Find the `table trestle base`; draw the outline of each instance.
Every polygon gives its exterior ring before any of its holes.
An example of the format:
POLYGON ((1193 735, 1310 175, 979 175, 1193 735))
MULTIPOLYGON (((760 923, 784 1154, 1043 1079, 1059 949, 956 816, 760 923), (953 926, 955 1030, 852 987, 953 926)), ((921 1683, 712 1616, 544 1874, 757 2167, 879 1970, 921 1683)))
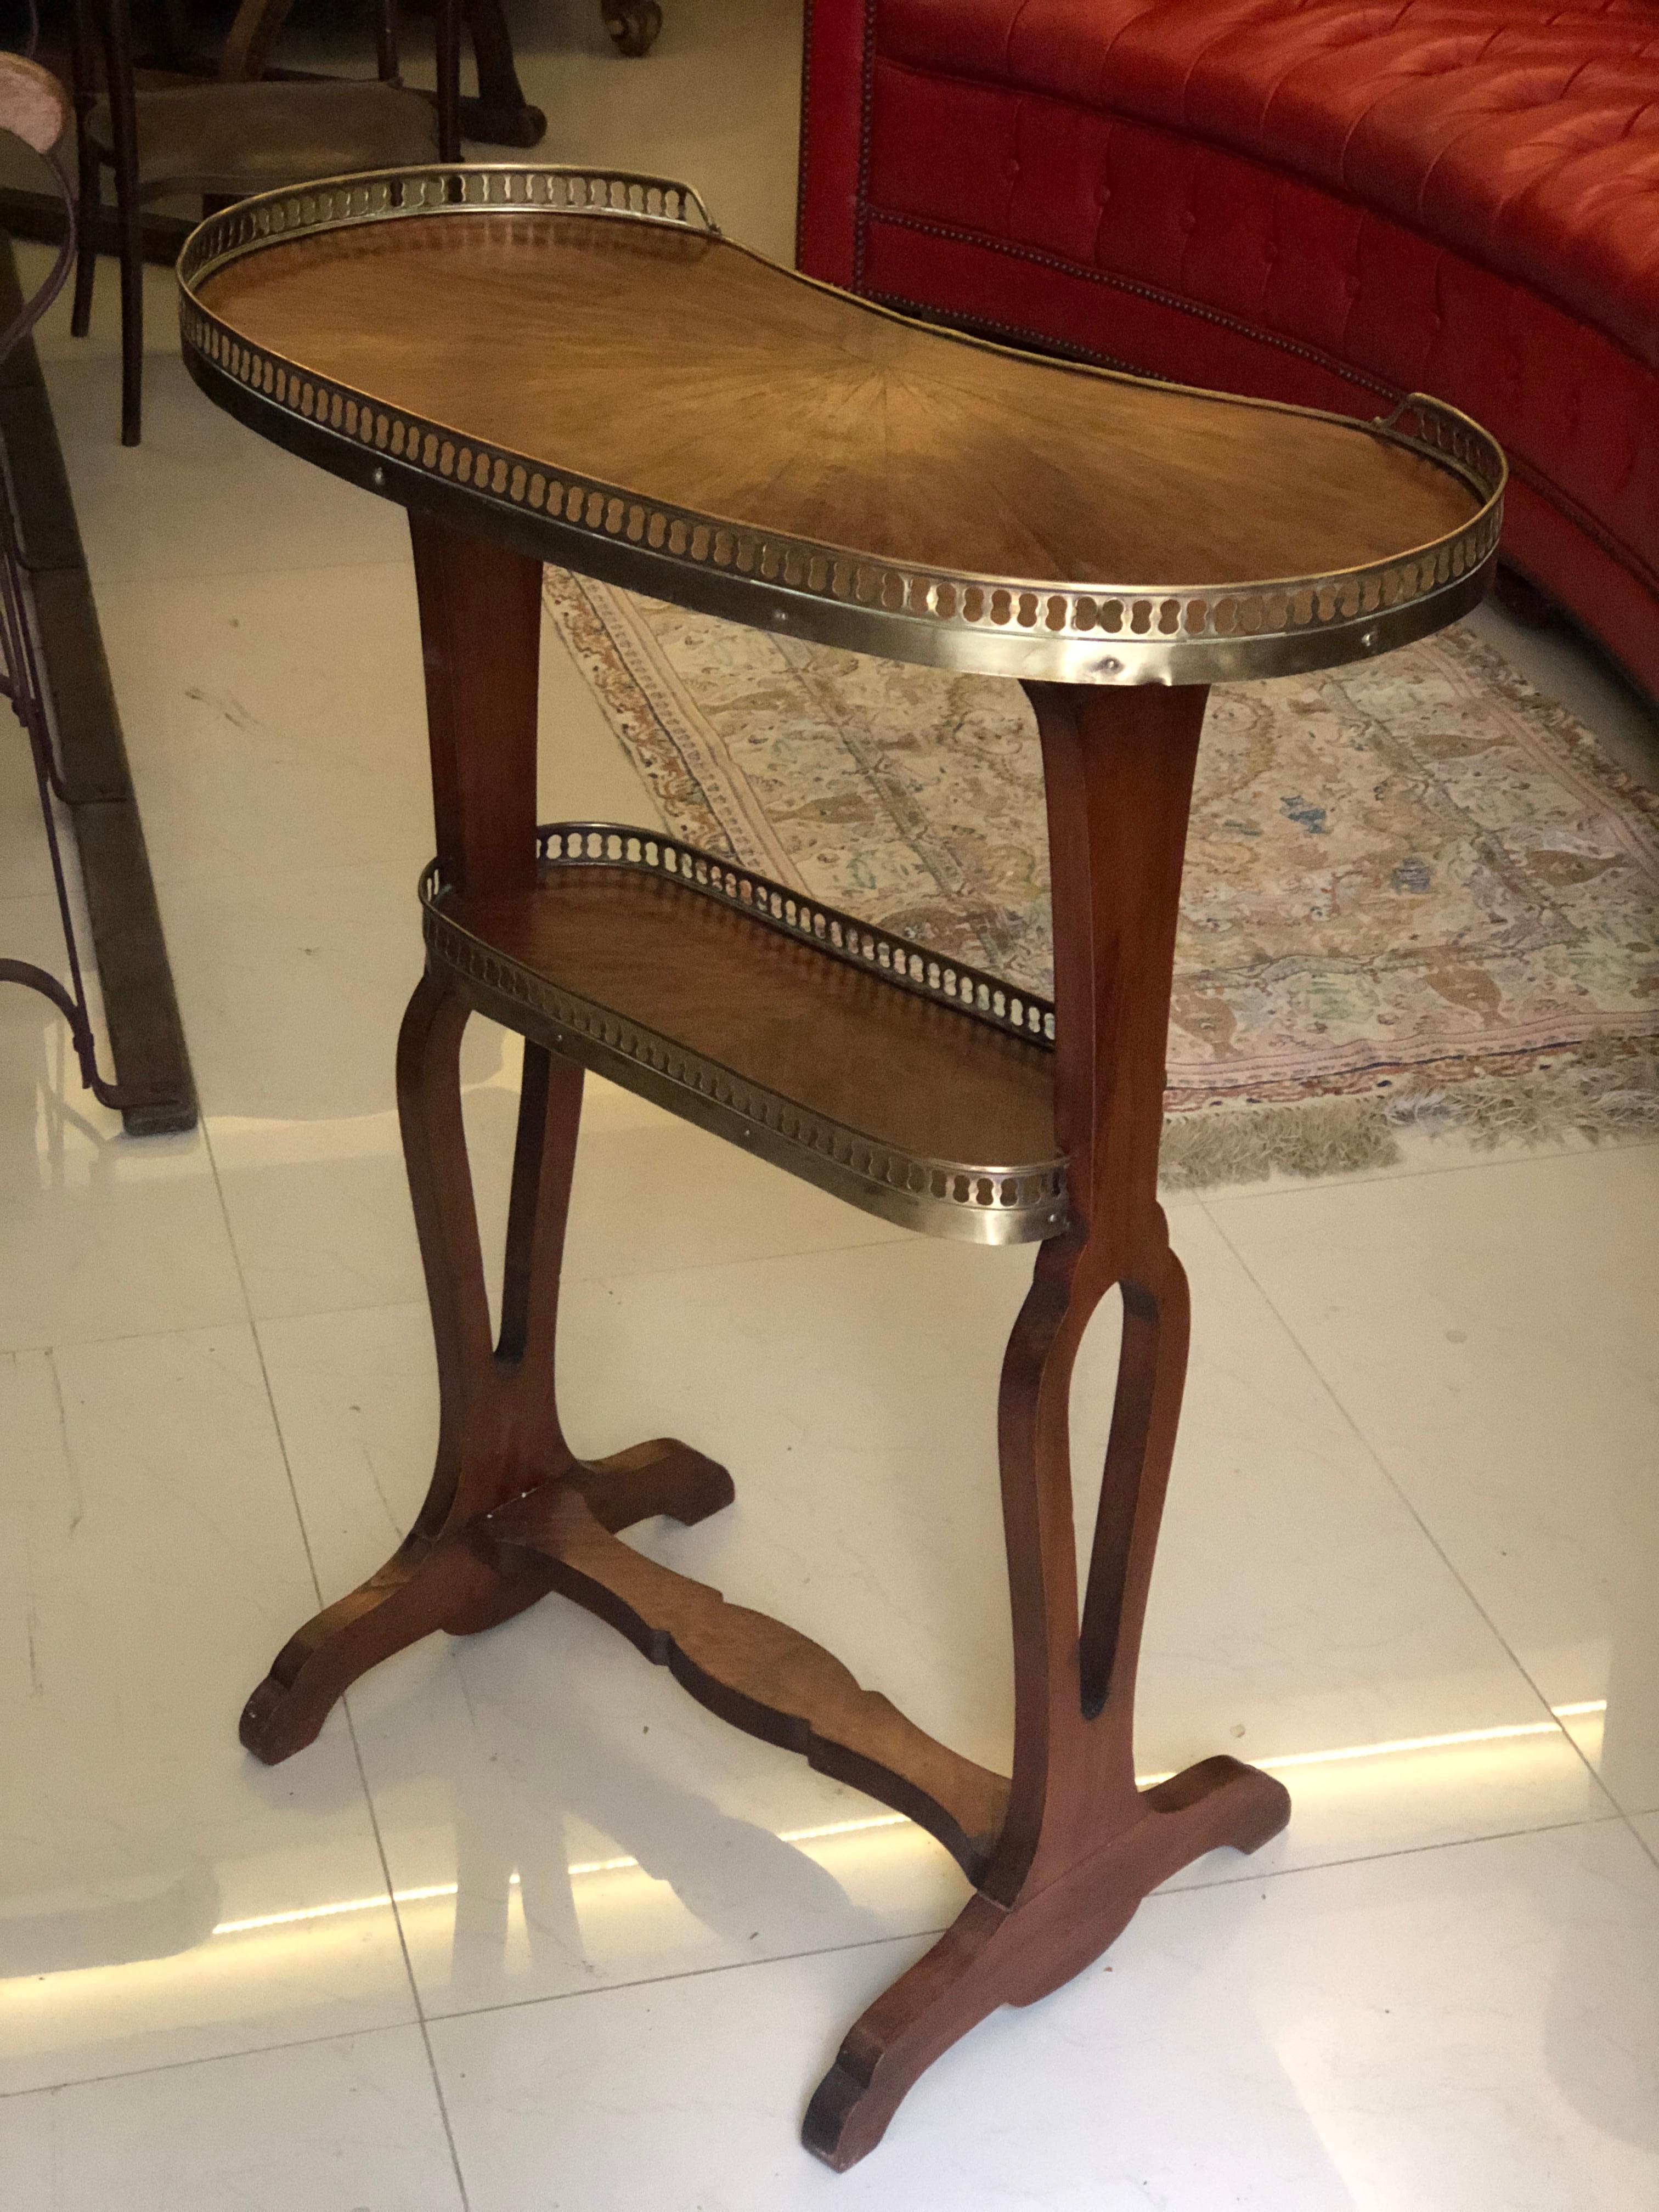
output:
POLYGON ((1284 1828, 1291 1811, 1288 1793, 1273 1778, 1223 1754, 1204 1760, 1142 1795, 1137 1809, 1088 1856, 1011 1908, 978 1891, 928 1953, 878 1996, 852 2027, 810 2103, 802 2130, 805 2145, 836 2171, 845 2171, 876 2147, 906 2093, 933 2063, 973 2027, 1004 2005, 1025 2006, 1051 1994, 1099 1959, 1121 1933, 1146 1895, 1194 1860, 1218 1847, 1253 1852, 1284 1828))
POLYGON ((716 1715, 903 1813, 941 1842, 977 1887, 951 1928, 854 2023, 805 2114, 805 2144, 838 2171, 872 2149, 908 2087, 943 2051, 994 2009, 1047 1996, 1107 1950, 1148 1893, 1206 1850, 1256 1849, 1285 1825, 1290 1799, 1279 1782, 1229 1757, 1211 1758, 1145 1791, 1133 1776, 1133 1666, 1186 1354, 1186 1285, 1156 1209, 1140 1283, 1127 1290, 1120 1381, 1079 1633, 1064 1408, 1076 1346, 1112 1278, 1097 1245, 1081 1231, 1045 1243, 1004 1364, 1000 1417, 1019 1711, 1013 1784, 936 1741, 805 1636, 646 1557, 619 1540, 622 1530, 656 1514, 693 1524, 733 1501, 727 1471, 686 1443, 658 1438, 589 1463, 575 1459, 562 1438, 552 1390, 559 1271, 583 1079, 581 1066, 527 1042, 508 1215, 500 1334, 493 1344, 461 1115, 459 1048, 472 1008, 440 977, 418 984, 399 1038, 399 1101, 412 1194, 429 1281, 443 1396, 437 1468, 416 1528, 385 1567, 293 1637, 245 1709, 242 1741, 269 1764, 310 1743, 343 1690, 379 1662, 435 1631, 474 1635, 556 1592, 611 1624, 716 1715))
MULTIPOLYGON (((910 1816, 948 1848, 977 1887, 953 1927, 855 2023, 806 2114, 805 2143, 836 2169, 869 2151, 917 2075, 991 2010, 1053 1990, 1109 1947, 1150 1889, 1211 1848, 1255 1849, 1285 1822, 1290 1801, 1277 1780, 1218 1758, 1143 1792, 1133 1775, 1134 1673, 1187 1359, 1188 1289, 1155 1195, 1164 1055, 1182 850, 1204 693, 1030 685, 1044 759, 1056 945, 1055 1006, 1018 1010, 1026 1037, 964 988, 954 1009, 931 1003, 930 977, 877 978, 861 945, 815 944, 828 909, 760 915, 775 887, 697 878, 722 866, 647 833, 568 824, 530 841, 538 574, 530 562, 416 526, 436 780, 465 830, 428 883, 428 967, 411 1000, 398 1043, 398 1108, 437 1349, 441 1410, 434 1478, 411 1535, 386 1566, 294 1638, 247 1706, 243 1741, 270 1761, 312 1740, 335 1698, 370 1666, 435 1629, 475 1634, 558 1591, 616 1626, 714 1712, 910 1816), (780 1054, 795 1081, 832 1088, 858 1024, 836 1030, 836 1052, 814 1058, 811 1040, 844 1002, 908 1050, 908 1024, 969 1084, 992 1068, 985 1111, 1037 1127, 1064 1168, 1065 1220, 1037 1245, 1034 1278, 1004 1358, 997 1423, 1015 1660, 1014 1771, 1007 1781, 931 1739, 816 1643, 635 1552, 618 1532, 653 1513, 695 1522, 732 1500, 731 1477, 690 1445, 661 1439, 586 1464, 565 1442, 553 1393, 558 1285, 585 1070, 665 1010, 704 1025, 704 1041, 780 1054), (526 1036, 498 1334, 493 1337, 461 1109, 459 1045, 473 1012, 507 1020, 526 1036), (1085 1587, 1079 1589, 1067 1418, 1073 1365, 1091 1318, 1115 1290, 1124 1312, 1119 1378, 1085 1587), (497 786, 469 789, 453 736, 483 714, 521 739, 497 786), (566 1000, 584 975, 599 992, 589 1028, 550 1012, 538 987, 563 976, 566 1000), (698 931, 742 979, 743 1026, 730 1031, 698 931), (473 597, 489 600, 497 638, 518 645, 484 660, 462 651, 473 597), (807 1042, 790 1045, 787 1014, 799 988, 807 1042), (784 1025, 753 1015, 772 991, 784 1025)), ((684 1084, 664 1100, 705 1125, 684 1084)), ((948 1082, 928 1112, 953 1111, 948 1082)))

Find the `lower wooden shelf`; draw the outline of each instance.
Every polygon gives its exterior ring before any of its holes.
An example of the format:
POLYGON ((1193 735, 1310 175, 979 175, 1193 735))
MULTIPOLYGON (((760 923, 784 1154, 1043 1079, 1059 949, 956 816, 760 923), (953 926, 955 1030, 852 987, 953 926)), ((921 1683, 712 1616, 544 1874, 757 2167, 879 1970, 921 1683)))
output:
POLYGON ((996 978, 908 943, 665 836, 617 824, 568 823, 542 829, 538 887, 528 895, 463 898, 429 870, 422 888, 429 966, 482 1013, 874 1214, 925 1232, 994 1245, 1049 1238, 1066 1225, 1066 1172, 1053 1129, 1053 1006, 996 978))

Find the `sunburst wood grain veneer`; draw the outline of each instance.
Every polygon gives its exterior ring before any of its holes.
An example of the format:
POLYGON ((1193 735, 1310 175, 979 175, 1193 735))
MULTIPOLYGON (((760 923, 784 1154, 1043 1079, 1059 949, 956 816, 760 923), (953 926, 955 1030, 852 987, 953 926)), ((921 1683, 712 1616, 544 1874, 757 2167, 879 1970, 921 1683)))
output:
POLYGON ((612 1623, 714 1711, 909 1814, 954 1854, 977 1887, 953 1928, 857 2021, 807 2110, 806 2144, 837 2168, 871 2149, 917 2075, 989 2010, 1044 1996, 1100 1954, 1152 1887, 1211 1848, 1257 1849, 1289 1816, 1281 1784, 1226 1756, 1139 1791, 1131 1759, 1135 1663, 1185 1370, 1188 1293, 1155 1194, 1169 999, 1187 813, 1208 682, 1377 653, 1454 619, 1485 591, 1498 541, 1504 463, 1475 425, 1422 398, 1374 426, 1043 362, 917 325, 799 278, 722 240, 687 186, 574 170, 435 168, 336 180, 243 204, 202 226, 180 263, 185 358, 208 395, 260 432, 410 509, 425 659, 438 855, 422 886, 428 958, 398 1046, 398 1102, 436 1340, 442 1409, 432 1490, 411 1534, 388 1565, 297 1633, 247 1704, 242 1740, 268 1762, 298 1751, 364 1669, 432 1630, 477 1633, 557 1590, 612 1623), (807 1639, 641 1557, 619 1532, 651 1514, 693 1522, 731 1501, 731 1477, 690 1445, 664 1438, 586 1464, 565 1443, 552 1389, 561 1249, 585 1067, 592 1067, 866 1209, 926 1232, 1037 1245, 1033 1285, 1006 1352, 998 1424, 1017 1681, 1012 1777, 1004 1780, 930 1739, 807 1639), (1023 680, 1037 718, 1048 798, 1056 964, 1053 1005, 643 828, 534 822, 540 567, 544 558, 783 634, 1023 680), (462 1126, 458 1049, 475 1010, 520 1030, 526 1041, 499 1333, 493 1338, 462 1126), (1092 1549, 1079 1607, 1066 1424, 1072 1364, 1091 1315, 1115 1287, 1125 1312, 1121 1362, 1092 1549))

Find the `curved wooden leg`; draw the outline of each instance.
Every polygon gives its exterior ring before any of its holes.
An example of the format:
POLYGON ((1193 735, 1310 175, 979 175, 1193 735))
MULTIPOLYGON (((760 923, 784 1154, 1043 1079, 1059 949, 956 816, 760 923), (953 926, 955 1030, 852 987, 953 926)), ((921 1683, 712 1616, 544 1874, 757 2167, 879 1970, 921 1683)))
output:
POLYGON ((244 1707, 239 1731, 243 1746, 268 1765, 279 1763, 313 1741, 342 1693, 374 1666, 464 1614, 478 1628, 507 1619, 545 1593, 540 1586, 508 1587, 459 1547, 410 1537, 378 1573, 315 1616, 286 1644, 244 1707))
POLYGON ((412 1531, 392 1559, 365 1583, 318 1615, 285 1646, 242 1714, 241 1741, 266 1764, 280 1761, 313 1740, 338 1696, 368 1668, 436 1629, 470 1634, 498 1625, 536 1601, 553 1585, 542 1564, 529 1557, 492 1567, 459 1540, 475 1517, 539 1485, 569 1480, 605 1527, 615 1530, 657 1512, 694 1522, 732 1500, 726 1472, 684 1444, 660 1438, 587 1465, 574 1458, 560 1429, 552 1382, 559 1275, 583 1084, 580 1068, 526 1044, 508 1219, 500 1340, 494 1346, 462 1116, 459 1055, 469 1009, 425 977, 410 1000, 398 1043, 398 1099, 411 1196, 428 1283, 441 1386, 440 1432, 432 1484, 412 1531))
POLYGON ((1175 1442, 1188 1352, 1188 1291, 1155 1194, 1168 1009, 1185 827, 1205 696, 1200 690, 1095 692, 1031 685, 1044 756, 1055 921, 1056 1130, 1066 1156, 1073 1227, 1043 1247, 1006 1354, 999 1407, 1000 1455, 1015 1654, 1017 1735, 1007 1815, 980 1889, 948 1933, 856 2021, 807 2111, 805 2144, 838 2170, 866 2154, 922 2070, 998 2006, 1033 2002, 1079 1972, 1117 1937, 1146 1894, 1194 1857, 1222 1845, 1253 1851, 1285 1824, 1290 1799, 1277 1780, 1227 1758, 1211 1759, 1145 1792, 1133 1771, 1133 1684, 1159 1522, 1175 1442), (1068 1407, 1075 1356, 1091 1316, 1114 1286, 1122 1294, 1124 1328, 1110 1433, 1080 1620, 1073 1516, 1068 1407))
POLYGON ((1185 1275, 1167 1247, 1154 1289, 1126 1285, 1124 1340, 1082 1627, 1079 1633, 1066 1413, 1074 1353, 1099 1297, 1084 1273, 1086 1254, 1059 1244, 1046 1248, 1005 1361, 1001 1411, 1004 1492, 1016 1634, 1017 1735, 1011 1802, 996 1860, 951 1929, 855 2022, 810 2105, 802 2135, 808 2148, 842 2171, 874 2148, 908 2087, 952 2044, 999 2006, 1033 2002, 1079 1973, 1118 1937, 1146 1894, 1193 1859, 1222 1845, 1253 1851, 1285 1825, 1290 1798, 1277 1780, 1227 1757, 1208 1759, 1148 1791, 1136 1789, 1132 1762, 1134 1665, 1175 1434, 1188 1341, 1185 1275))
POLYGON ((507 1495, 498 1395, 494 1390, 487 1301, 462 1119, 459 1055, 469 1010, 423 977, 405 1012, 398 1049, 398 1090, 406 1165, 428 1291, 440 1379, 441 1420, 434 1472, 415 1527, 392 1559, 366 1582, 316 1616, 286 1644, 244 1710, 240 1733, 245 1747, 267 1763, 277 1763, 313 1740, 338 1696, 368 1668, 459 1616, 483 1626, 485 1614, 501 1620, 543 1594, 532 1579, 510 1590, 448 1541, 467 1521, 507 1495))
POLYGON ((461 100, 460 125, 467 137, 482 142, 526 149, 539 144, 548 127, 544 112, 527 102, 518 76, 511 36, 501 0, 465 0, 463 12, 473 47, 477 87, 477 97, 461 100))

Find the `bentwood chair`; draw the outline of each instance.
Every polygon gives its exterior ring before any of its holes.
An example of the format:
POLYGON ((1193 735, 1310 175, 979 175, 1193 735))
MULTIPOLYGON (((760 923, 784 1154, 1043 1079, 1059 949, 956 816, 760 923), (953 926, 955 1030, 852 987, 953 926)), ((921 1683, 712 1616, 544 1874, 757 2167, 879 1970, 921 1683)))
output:
POLYGON ((140 442, 143 359, 143 258, 140 211, 148 202, 178 195, 200 196, 204 212, 248 195, 325 176, 459 157, 459 0, 437 0, 437 105, 398 82, 394 0, 379 0, 379 79, 271 82, 224 75, 259 62, 234 34, 227 43, 220 81, 140 89, 136 87, 129 0, 76 0, 76 102, 79 125, 79 255, 70 330, 81 336, 88 329, 95 272, 101 177, 106 167, 113 172, 118 228, 122 310, 122 443, 140 442))

